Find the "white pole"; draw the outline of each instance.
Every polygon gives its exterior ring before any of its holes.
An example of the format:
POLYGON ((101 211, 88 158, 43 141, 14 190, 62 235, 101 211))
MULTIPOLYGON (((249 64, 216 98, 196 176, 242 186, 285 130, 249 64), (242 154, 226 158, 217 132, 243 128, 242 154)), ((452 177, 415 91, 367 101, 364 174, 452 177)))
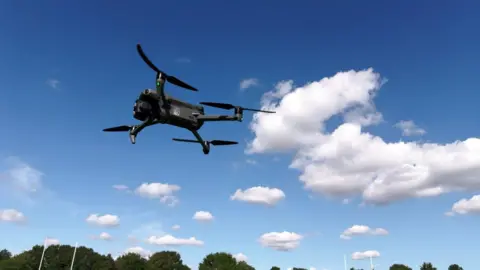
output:
POLYGON ((43 249, 40 262, 38 270, 41 270, 42 265, 43 261, 46 248, 47 237, 44 241, 43 245, 43 249))
POLYGON ((71 270, 73 269, 74 262, 77 248, 78 244, 78 241, 75 245, 74 252, 73 251, 73 256, 70 269, 71 270))
POLYGON ((374 270, 373 261, 372 256, 370 256, 370 262, 371 270, 374 270))
POLYGON ((346 255, 344 255, 344 269, 347 270, 347 262, 346 255))

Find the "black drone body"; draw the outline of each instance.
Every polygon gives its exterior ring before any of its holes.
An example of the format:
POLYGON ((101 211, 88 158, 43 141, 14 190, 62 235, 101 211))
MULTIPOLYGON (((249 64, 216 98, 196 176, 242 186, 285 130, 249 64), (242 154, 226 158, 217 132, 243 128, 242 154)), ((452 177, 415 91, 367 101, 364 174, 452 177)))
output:
POLYGON ((131 143, 135 144, 138 133, 148 126, 159 124, 166 124, 186 129, 190 131, 194 136, 196 140, 174 138, 173 141, 196 143, 201 143, 204 155, 210 152, 210 145, 228 145, 237 144, 237 142, 219 140, 205 141, 198 132, 205 122, 214 121, 242 121, 244 111, 252 111, 270 113, 275 112, 244 108, 225 103, 205 102, 200 102, 201 105, 192 104, 175 98, 166 94, 164 90, 165 82, 169 82, 177 86, 193 91, 198 91, 197 89, 174 77, 168 75, 164 72, 159 70, 147 57, 138 43, 137 46, 137 51, 146 64, 156 72, 156 90, 147 89, 141 92, 134 105, 133 114, 135 119, 142 121, 141 124, 130 126, 119 126, 105 129, 102 131, 111 132, 117 132, 121 131, 129 133, 131 143), (233 115, 205 115, 204 108, 202 105, 209 106, 229 110, 234 110, 233 115))

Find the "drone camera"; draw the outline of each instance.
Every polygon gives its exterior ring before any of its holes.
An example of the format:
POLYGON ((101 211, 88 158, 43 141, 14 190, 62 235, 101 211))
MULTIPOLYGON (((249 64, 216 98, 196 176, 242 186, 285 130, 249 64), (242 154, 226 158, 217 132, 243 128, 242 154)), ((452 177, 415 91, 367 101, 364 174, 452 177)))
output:
POLYGON ((133 111, 133 115, 135 119, 142 121, 145 121, 152 113, 152 105, 148 102, 143 100, 137 99, 134 105, 133 111))

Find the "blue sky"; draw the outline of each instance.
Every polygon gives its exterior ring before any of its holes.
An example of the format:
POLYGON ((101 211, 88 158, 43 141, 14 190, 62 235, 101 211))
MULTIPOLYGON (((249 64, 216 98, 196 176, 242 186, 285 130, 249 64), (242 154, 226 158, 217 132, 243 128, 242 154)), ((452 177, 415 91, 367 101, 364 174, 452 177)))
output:
MULTIPOLYGON (((0 107, 1 209, 14 209, 24 214, 26 223, 1 222, 0 246, 19 252, 50 237, 67 244, 81 243, 103 253, 120 254, 129 248, 140 247, 154 252, 165 248, 144 242, 147 237, 169 234, 182 239, 193 237, 204 242, 203 246, 175 246, 188 265, 196 265, 209 252, 220 251, 243 253, 257 270, 277 265, 285 269, 294 266, 333 270, 343 268, 343 254, 348 254, 350 266, 368 268, 369 260, 351 260, 353 252, 378 251, 378 270, 398 261, 414 267, 427 260, 444 270, 450 263, 459 263, 466 269, 474 269, 474 245, 479 239, 475 225, 480 206, 474 200, 453 204, 473 197, 480 187, 480 143, 474 138, 478 133, 478 66, 480 39, 474 34, 480 23, 475 13, 480 6, 472 1, 404 1, 394 4, 376 0, 365 2, 304 1, 297 3, 282 1, 185 1, 181 3, 149 1, 134 4, 87 1, 80 3, 57 1, 0 2, 0 107), (130 112, 140 90, 154 87, 154 75, 134 51, 138 41, 156 65, 201 90, 197 94, 168 85, 168 94, 193 102, 208 101, 226 102, 252 107, 276 108, 277 115, 259 116, 251 128, 252 115, 246 115, 243 123, 209 123, 200 132, 207 139, 238 140, 240 145, 212 149, 211 155, 205 157, 197 145, 173 143, 171 137, 191 138, 187 131, 167 126, 150 127, 139 135, 136 146, 130 144, 126 135, 101 133, 104 127, 134 123, 130 112), (166 183, 181 187, 174 194, 180 203, 172 207, 161 203, 159 198, 146 198, 134 190, 143 183, 166 183), (274 206, 229 199, 237 191, 257 186, 281 189, 284 196, 271 196, 272 189, 246 198, 252 200, 280 198, 274 206), (339 234, 355 224, 388 230, 388 235, 361 235, 345 241, 339 234), (119 226, 103 227, 85 222, 90 214, 118 216, 119 226), (296 232, 285 240, 258 241, 264 233, 296 232), (191 219, 196 211, 210 211, 214 221, 201 222, 191 219), (240 81, 254 77, 258 83, 247 89, 240 89, 240 81), (113 240, 91 239, 103 232, 110 234, 113 240), (290 251, 278 251, 271 247, 288 244, 290 251), (114 185, 128 185, 130 192, 113 189, 114 185), (282 80, 288 93, 280 93, 278 85, 282 80), (128 241, 128 235, 137 237, 137 242, 128 241), (181 225, 179 230, 170 229, 175 224, 181 225), (291 88, 285 80, 294 80, 291 88)), ((214 109, 207 108, 208 113, 222 113, 214 109)))

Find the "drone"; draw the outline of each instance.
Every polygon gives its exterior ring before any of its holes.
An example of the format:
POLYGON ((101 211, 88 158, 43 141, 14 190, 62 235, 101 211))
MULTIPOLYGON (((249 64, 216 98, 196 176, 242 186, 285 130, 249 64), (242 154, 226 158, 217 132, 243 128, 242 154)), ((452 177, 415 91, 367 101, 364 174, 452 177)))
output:
POLYGON ((143 123, 130 126, 125 125, 103 129, 104 132, 129 132, 130 143, 135 144, 137 135, 146 127, 158 124, 165 124, 189 130, 194 136, 196 140, 173 138, 173 140, 178 142, 195 143, 201 144, 204 155, 209 154, 211 145, 215 146, 239 144, 238 142, 221 140, 214 140, 208 141, 203 139, 198 132, 205 122, 222 121, 235 121, 242 122, 243 118, 243 112, 248 111, 268 113, 274 113, 276 112, 255 109, 251 109, 226 103, 208 102, 200 102, 201 105, 193 104, 178 99, 166 94, 164 88, 165 82, 168 82, 179 87, 193 91, 198 91, 197 89, 182 81, 173 76, 168 75, 156 67, 149 59, 144 52, 140 44, 137 44, 137 51, 142 59, 152 70, 156 72, 156 89, 146 89, 141 92, 134 105, 133 110, 133 117, 143 123), (203 105, 228 110, 233 110, 233 115, 206 115, 203 105))

